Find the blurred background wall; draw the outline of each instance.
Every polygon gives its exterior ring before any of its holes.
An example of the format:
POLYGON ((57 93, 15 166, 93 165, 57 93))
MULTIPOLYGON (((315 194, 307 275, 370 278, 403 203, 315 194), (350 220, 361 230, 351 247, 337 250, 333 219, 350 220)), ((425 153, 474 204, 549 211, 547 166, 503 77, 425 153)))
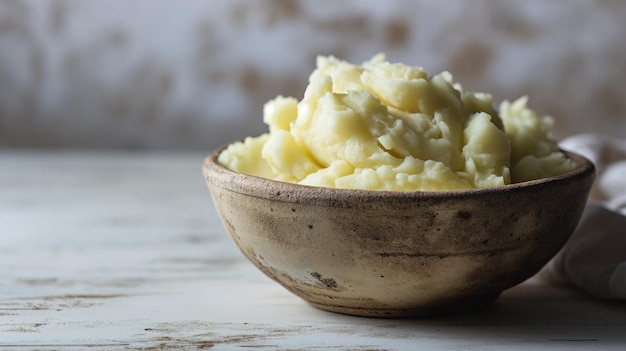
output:
POLYGON ((528 94, 532 108, 555 119, 555 138, 592 131, 626 138, 626 44, 626 2, 617 0, 436 1, 370 0, 337 1, 245 0, 109 0, 0 0, 0 147, 177 148, 210 149, 229 141, 265 131, 261 116, 263 103, 279 94, 301 97, 318 54, 331 55, 358 63, 381 51, 391 60, 425 67, 432 74, 448 69, 466 90, 491 92, 496 102, 528 94))

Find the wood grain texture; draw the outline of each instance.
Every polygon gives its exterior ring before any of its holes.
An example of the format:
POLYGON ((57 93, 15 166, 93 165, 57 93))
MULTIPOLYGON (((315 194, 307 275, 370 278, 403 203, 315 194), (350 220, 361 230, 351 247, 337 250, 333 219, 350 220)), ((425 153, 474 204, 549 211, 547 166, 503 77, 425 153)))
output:
POLYGON ((505 292, 492 307, 479 313, 425 319, 383 320, 352 317, 321 311, 309 306, 255 269, 233 245, 219 221, 200 172, 203 154, 172 153, 70 152, 0 151, 0 350, 190 350, 207 349, 372 350, 443 349, 496 350, 555 349, 581 350, 592 349, 622 349, 626 339, 626 305, 593 300, 564 287, 546 286, 532 280, 505 292))

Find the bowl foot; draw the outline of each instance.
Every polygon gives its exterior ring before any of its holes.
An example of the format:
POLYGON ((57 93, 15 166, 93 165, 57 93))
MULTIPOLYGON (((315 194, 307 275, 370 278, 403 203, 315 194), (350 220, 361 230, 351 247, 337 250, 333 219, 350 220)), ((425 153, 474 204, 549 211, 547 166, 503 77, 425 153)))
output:
POLYGON ((381 318, 403 318, 430 317, 449 314, 454 314, 465 313, 480 310, 489 306, 499 297, 500 293, 497 294, 469 297, 450 302, 429 304, 409 307, 405 308, 393 308, 358 306, 344 306, 325 304, 317 302, 306 301, 312 306, 326 311, 355 316, 381 318))

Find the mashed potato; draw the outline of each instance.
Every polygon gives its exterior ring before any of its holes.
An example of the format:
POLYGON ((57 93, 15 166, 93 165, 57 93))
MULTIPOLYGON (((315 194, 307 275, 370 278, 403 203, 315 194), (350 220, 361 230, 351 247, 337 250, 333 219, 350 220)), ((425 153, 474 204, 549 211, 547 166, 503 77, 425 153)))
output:
POLYGON ((540 117, 526 106, 526 98, 501 104, 499 113, 493 108, 491 95, 463 91, 447 71, 430 77, 424 69, 399 63, 389 63, 381 53, 360 66, 331 57, 318 57, 316 70, 312 73, 303 100, 280 96, 264 105, 264 121, 269 127, 269 133, 229 145, 220 155, 218 161, 232 171, 288 182, 334 188, 410 191, 436 191, 494 187, 517 182, 563 174, 576 166, 558 150, 557 144, 547 136, 553 122, 548 117, 540 117))

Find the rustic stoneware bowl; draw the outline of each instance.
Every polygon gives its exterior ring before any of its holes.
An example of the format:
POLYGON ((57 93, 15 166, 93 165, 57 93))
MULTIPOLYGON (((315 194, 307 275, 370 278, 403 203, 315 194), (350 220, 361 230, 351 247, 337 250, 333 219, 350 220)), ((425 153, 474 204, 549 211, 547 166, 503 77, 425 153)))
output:
POLYGON ((489 189, 445 192, 400 192, 335 189, 305 186, 275 181, 233 172, 220 165, 216 160, 221 148, 206 158, 203 165, 203 172, 220 216, 229 234, 240 249, 261 271, 310 304, 325 310, 354 315, 381 317, 404 317, 430 315, 462 311, 483 306, 495 300, 503 290, 513 286, 532 276, 554 256, 575 229, 585 205, 594 176, 594 166, 587 160, 570 152, 566 154, 579 165, 573 172, 561 176, 489 189))

